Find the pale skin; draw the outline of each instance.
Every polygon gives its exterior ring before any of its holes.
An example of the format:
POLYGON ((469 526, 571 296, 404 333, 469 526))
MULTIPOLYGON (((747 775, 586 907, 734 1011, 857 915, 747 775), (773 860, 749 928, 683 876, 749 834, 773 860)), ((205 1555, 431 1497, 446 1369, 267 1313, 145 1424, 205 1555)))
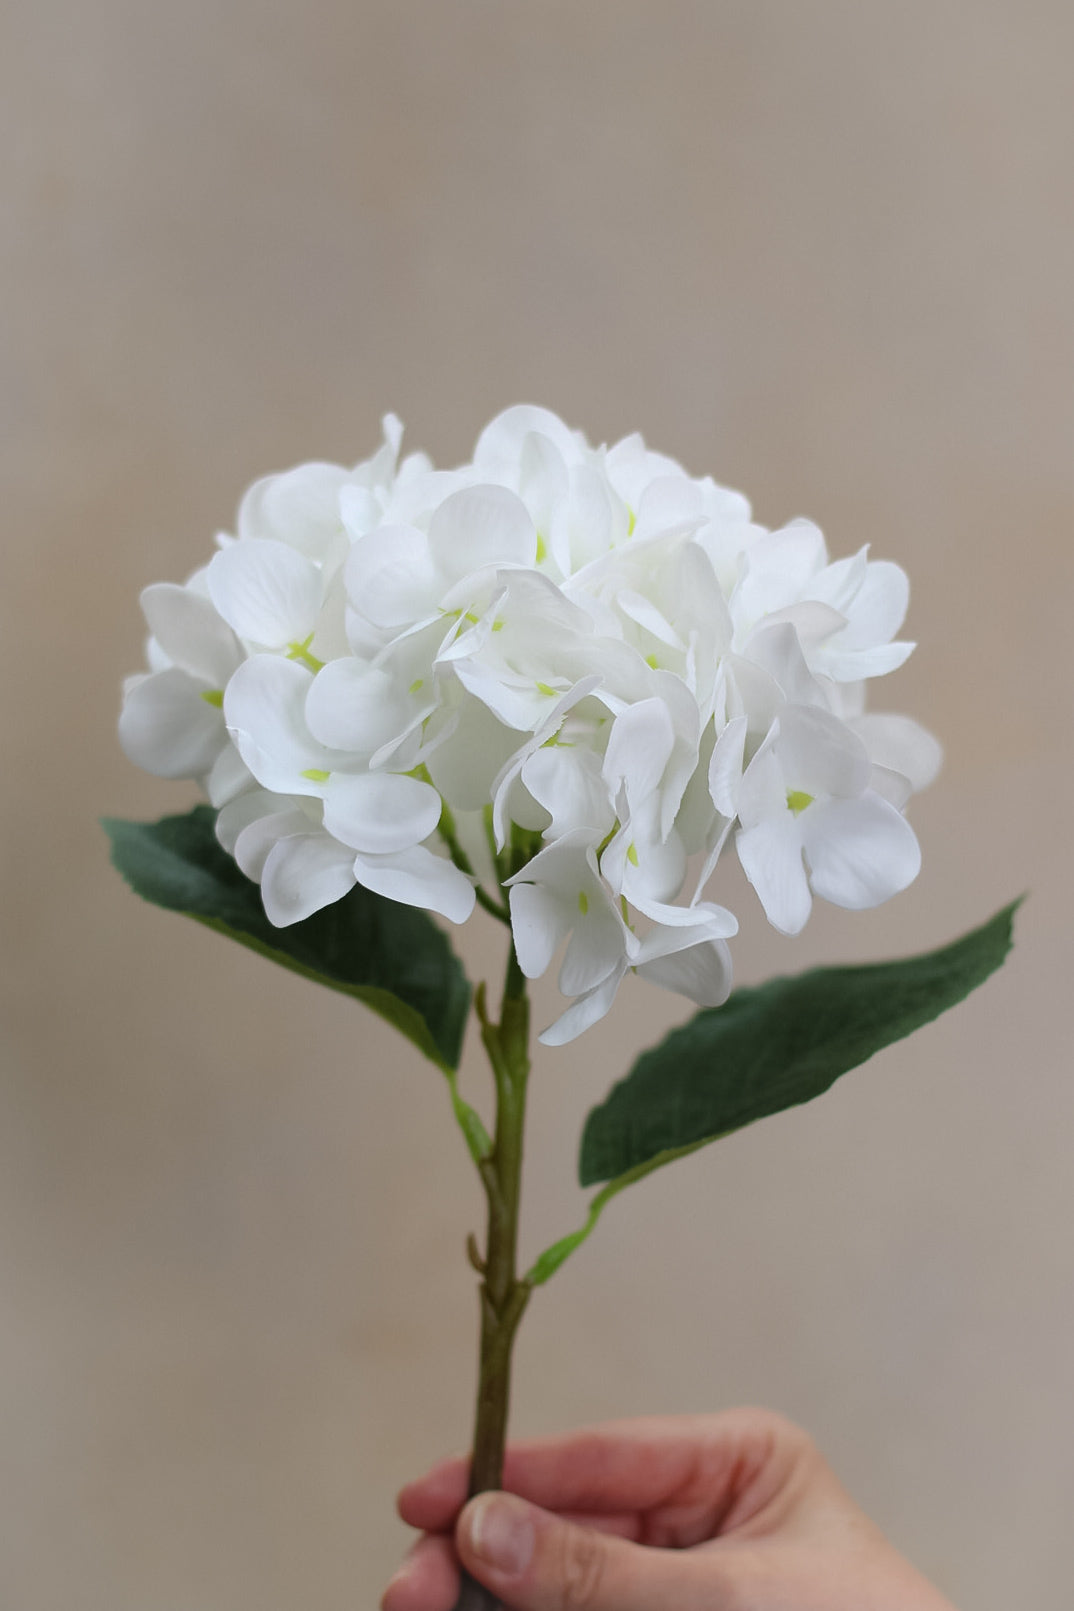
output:
POLYGON ((398 1513, 423 1534, 383 1595, 382 1611, 452 1611, 459 1591, 459 1562, 512 1611, 955 1611, 950 1602, 901 1556, 847 1494, 805 1432, 766 1410, 742 1409, 711 1415, 648 1418, 608 1423, 558 1437, 514 1445, 507 1451, 504 1492, 466 1502, 467 1462, 463 1457, 444 1461, 399 1493, 398 1513))

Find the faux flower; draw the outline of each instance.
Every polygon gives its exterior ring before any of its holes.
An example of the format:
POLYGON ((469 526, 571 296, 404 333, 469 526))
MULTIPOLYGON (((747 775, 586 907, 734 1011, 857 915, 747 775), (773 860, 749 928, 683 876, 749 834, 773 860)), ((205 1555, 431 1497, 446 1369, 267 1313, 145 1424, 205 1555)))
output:
POLYGON ((803 520, 770 532, 756 523, 744 497, 649 450, 639 436, 599 449, 544 409, 509 408, 482 431, 471 462, 440 472, 421 454, 400 460, 401 426, 389 415, 378 454, 352 469, 313 463, 255 483, 241 503, 235 532, 185 585, 157 584, 144 591, 148 670, 126 683, 119 735, 129 757, 160 776, 195 779, 218 810, 218 839, 261 889, 267 917, 279 926, 299 921, 361 884, 377 894, 464 922, 477 900, 510 918, 519 966, 535 978, 559 960, 558 985, 572 1003, 542 1038, 566 1042, 603 1016, 630 971, 712 1007, 728 996, 736 917, 709 894, 732 844, 770 922, 788 934, 802 929, 816 896, 853 909, 879 904, 911 883, 921 859, 904 807, 940 764, 937 743, 909 717, 865 713, 866 682, 898 668, 914 646, 897 638, 909 600, 905 573, 866 550, 832 561, 820 530, 803 520), (462 845, 484 845, 499 890, 486 891, 462 845))

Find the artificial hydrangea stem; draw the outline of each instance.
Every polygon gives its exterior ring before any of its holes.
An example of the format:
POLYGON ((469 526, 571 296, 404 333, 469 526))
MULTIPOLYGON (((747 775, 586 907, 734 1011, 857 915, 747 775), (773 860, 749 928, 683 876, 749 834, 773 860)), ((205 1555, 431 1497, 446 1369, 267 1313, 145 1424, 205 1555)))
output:
MULTIPOLYGON (((480 1294, 481 1320, 479 1374, 470 1483, 470 1495, 501 1486, 509 1404, 513 1342, 532 1289, 528 1280, 519 1278, 516 1271, 526 1086, 529 1072, 529 1008, 524 979, 511 946, 499 1024, 488 1018, 483 991, 475 1004, 482 1021, 482 1038, 492 1066, 497 1093, 497 1115, 492 1151, 482 1170, 488 1202, 488 1229, 480 1294)), ((482 1586, 465 1576, 455 1611, 498 1611, 498 1603, 482 1586)))

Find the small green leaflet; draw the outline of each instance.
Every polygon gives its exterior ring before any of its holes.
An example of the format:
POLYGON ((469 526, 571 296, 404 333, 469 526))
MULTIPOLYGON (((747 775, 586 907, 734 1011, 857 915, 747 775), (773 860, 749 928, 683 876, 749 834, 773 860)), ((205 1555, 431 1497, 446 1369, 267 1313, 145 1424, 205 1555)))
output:
POLYGON ((297 973, 360 1000, 406 1035, 430 1059, 447 1072, 457 1069, 470 1001, 470 986, 446 936, 424 911, 386 899, 357 886, 345 897, 295 925, 276 929, 265 916, 257 883, 249 881, 214 837, 215 810, 202 804, 185 816, 166 817, 153 824, 104 818, 103 825, 111 840, 113 863, 135 892, 161 907, 186 914, 297 973))
POLYGON ((838 1077, 961 1001, 1001 965, 1010 948, 1016 900, 979 928, 943 948, 916 957, 866 966, 822 968, 735 992, 723 1007, 702 1011, 640 1057, 629 1073, 588 1116, 582 1138, 579 1172, 582 1186, 608 1181, 653 1163, 662 1152, 674 1156, 824 1093, 838 1077))

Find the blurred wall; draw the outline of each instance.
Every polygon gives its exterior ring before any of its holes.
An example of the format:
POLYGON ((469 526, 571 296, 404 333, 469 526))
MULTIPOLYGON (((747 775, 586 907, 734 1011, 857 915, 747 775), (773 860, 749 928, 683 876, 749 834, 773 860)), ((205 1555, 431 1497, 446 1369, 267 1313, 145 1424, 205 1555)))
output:
MULTIPOLYGON (((0 1214, 1 1602, 15 1611, 335 1611, 374 1604, 407 1539, 390 1505, 397 1484, 469 1435, 476 1308, 461 1245, 480 1208, 437 1076, 362 1011, 133 898, 110 870, 97 817, 184 810, 191 796, 131 769, 113 737, 120 676, 141 664, 140 587, 200 565, 251 478, 306 458, 363 458, 388 407, 440 462, 465 457, 484 419, 511 401, 542 401, 601 441, 640 428, 652 444, 750 493, 765 523, 811 514, 840 554, 866 542, 910 571, 917 655, 875 701, 923 717, 947 744, 946 773, 914 809, 925 869, 910 893, 872 915, 818 911, 801 941, 781 941, 740 895, 739 978, 906 951, 949 939, 1028 886, 1013 960, 979 997, 846 1080, 828 1097, 704 1152, 616 1201, 596 1238, 533 1303, 519 1351, 514 1426, 527 1433, 617 1415, 765 1401, 808 1424, 860 1500, 957 1602, 984 1611, 1063 1603, 1068 1592, 1074 1282, 1069 964, 1074 363, 1071 65, 1074 13, 1065 3, 700 3, 309 0, 299 3, 9 0, 2 17, 2 359, 4 848, 0 1214)), ((525 1237, 531 1252, 579 1220, 574 1144, 586 1108, 684 1008, 639 983, 583 1042, 544 1057, 534 1082, 525 1237)), ((477 919, 467 945, 475 971, 500 967, 477 919)), ((471 1047, 466 1087, 483 1101, 485 1076, 471 1047)))

